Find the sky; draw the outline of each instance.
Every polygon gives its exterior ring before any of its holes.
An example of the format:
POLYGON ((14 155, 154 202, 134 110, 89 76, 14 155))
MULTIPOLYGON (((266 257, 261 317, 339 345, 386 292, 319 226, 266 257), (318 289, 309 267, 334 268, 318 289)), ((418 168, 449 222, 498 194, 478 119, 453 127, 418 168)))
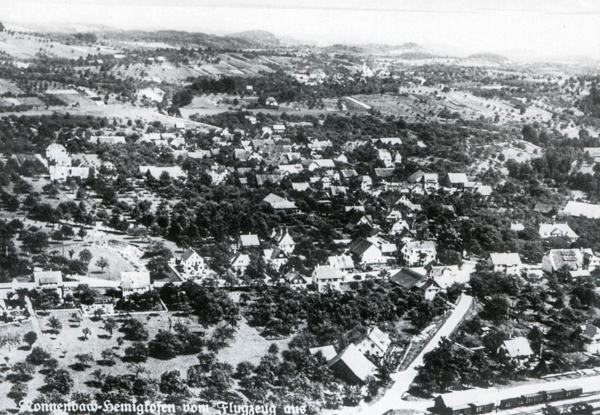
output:
POLYGON ((594 0, 360 0, 0 0, 0 19, 6 26, 30 24, 52 27, 60 25, 105 25, 119 29, 170 29, 219 34, 231 33, 248 30, 266 30, 278 36, 290 37, 323 45, 336 43, 357 44, 379 43, 398 44, 413 42, 422 45, 448 45, 470 52, 489 52, 524 51, 539 56, 584 55, 600 59, 600 1, 594 0))

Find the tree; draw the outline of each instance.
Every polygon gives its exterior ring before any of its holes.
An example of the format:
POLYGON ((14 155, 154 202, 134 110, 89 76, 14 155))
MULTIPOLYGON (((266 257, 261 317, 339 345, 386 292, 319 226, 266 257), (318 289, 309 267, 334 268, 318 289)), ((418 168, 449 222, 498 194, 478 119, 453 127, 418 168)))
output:
POLYGON ((40 231, 35 232, 23 231, 22 236, 22 245, 24 249, 32 253, 40 253, 49 246, 49 239, 48 235, 44 232, 40 231))
POLYGON ((484 311, 487 316, 491 319, 496 321, 500 321, 504 320, 508 317, 508 313, 510 309, 510 303, 509 298, 505 295, 501 295, 497 294, 488 300, 484 306, 484 311))
POLYGON ((182 352, 183 347, 178 337, 169 331, 159 330, 155 338, 149 344, 149 352, 153 357, 161 359, 172 359, 182 352))
POLYGON ((8 397, 14 400, 17 405, 27 396, 28 392, 28 385, 20 382, 16 382, 18 383, 13 384, 7 396, 8 397))
POLYGON ((160 392, 171 395, 187 395, 189 392, 186 386, 181 378, 180 373, 177 369, 173 371, 169 371, 162 374, 159 387, 160 387, 160 392))
POLYGON ((78 361, 78 365, 82 368, 86 368, 91 366, 91 365, 94 361, 92 354, 88 353, 86 354, 79 354, 75 355, 75 359, 78 361))
POLYGON ((81 250, 78 256, 81 261, 87 264, 89 264, 91 260, 93 257, 92 253, 87 249, 81 250))
MULTIPOLYGON (((77 235, 83 240, 84 238, 87 234, 87 232, 84 227, 80 227, 79 231, 78 231, 77 235)), ((85 251, 88 249, 84 250, 85 251)), ((91 256, 90 259, 91 261, 91 256)))
POLYGON ((63 395, 69 394, 70 390, 74 383, 68 371, 64 369, 57 369, 46 376, 44 380, 46 385, 45 386, 46 389, 51 391, 54 390, 63 395))
POLYGON ((101 352, 101 356, 104 362, 104 364, 111 366, 115 364, 116 358, 117 356, 115 352, 111 348, 107 348, 101 352))
POLYGON ((33 331, 30 331, 25 334, 23 339, 25 343, 26 343, 29 345, 30 349, 35 342, 36 342, 37 338, 37 333, 33 331))
POLYGON ((44 363, 46 361, 51 358, 50 354, 40 347, 35 347, 26 358, 26 361, 32 364, 36 365, 40 365, 44 363))
POLYGON ((144 341, 148 339, 148 332, 147 330, 140 321, 132 318, 130 318, 124 322, 122 326, 121 331, 125 333, 125 339, 133 341, 144 341))
POLYGON ((103 329, 107 331, 112 337, 113 332, 117 325, 116 321, 114 319, 109 317, 104 322, 104 324, 103 329))
POLYGON ((32 375, 35 373, 35 369, 33 365, 27 362, 17 362, 12 366, 11 371, 13 372, 10 376, 10 381, 23 382, 27 382, 32 379, 32 375))
POLYGON ((92 334, 91 330, 87 327, 85 327, 82 331, 85 340, 88 340, 89 336, 92 334))
POLYGON ((95 264, 97 266, 101 268, 101 269, 103 273, 104 268, 108 267, 109 265, 109 264, 108 260, 104 257, 100 257, 95 264))
POLYGON ((145 362, 147 359, 149 353, 148 348, 145 343, 141 342, 133 342, 132 346, 125 348, 125 355, 131 360, 137 362, 145 362))
POLYGON ((47 326, 50 327, 54 334, 58 334, 62 328, 63 327, 61 321, 55 316, 53 316, 48 319, 47 326))

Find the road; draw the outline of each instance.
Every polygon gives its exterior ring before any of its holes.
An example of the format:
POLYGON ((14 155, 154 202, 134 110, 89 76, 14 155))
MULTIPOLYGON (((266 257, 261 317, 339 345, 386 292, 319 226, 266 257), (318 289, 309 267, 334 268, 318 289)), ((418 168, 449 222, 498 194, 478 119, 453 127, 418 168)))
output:
POLYGON ((44 337, 38 320, 32 304, 30 299, 26 294, 25 301, 27 309, 30 315, 30 320, 34 329, 37 334, 38 338, 37 337, 38 346, 45 350, 48 350, 48 348, 44 337))
POLYGON ((370 405, 362 403, 359 407, 345 407, 334 412, 346 415, 360 414, 379 415, 394 409, 412 409, 420 411, 425 411, 427 407, 433 406, 431 400, 423 401, 405 401, 401 399, 402 395, 407 391, 417 374, 417 367, 422 365, 424 355, 437 347, 442 337, 448 337, 463 319, 472 304, 473 298, 467 295, 462 294, 461 298, 449 317, 444 323, 440 329, 432 338, 406 370, 395 373, 391 375, 394 382, 393 386, 387 390, 382 398, 370 405))

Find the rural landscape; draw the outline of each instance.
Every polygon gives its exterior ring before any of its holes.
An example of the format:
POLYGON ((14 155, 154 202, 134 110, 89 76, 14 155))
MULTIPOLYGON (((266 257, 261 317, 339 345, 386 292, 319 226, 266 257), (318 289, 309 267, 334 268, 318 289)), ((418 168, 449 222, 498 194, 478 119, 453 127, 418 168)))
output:
POLYGON ((600 61, 582 56, 524 62, 491 52, 460 54, 415 43, 315 45, 257 30, 218 35, 180 30, 126 30, 92 27, 81 30, 42 30, 4 22, 0 27, 0 414, 182 414, 473 415, 482 413, 591 415, 600 411, 600 263, 600 161, 600 61))

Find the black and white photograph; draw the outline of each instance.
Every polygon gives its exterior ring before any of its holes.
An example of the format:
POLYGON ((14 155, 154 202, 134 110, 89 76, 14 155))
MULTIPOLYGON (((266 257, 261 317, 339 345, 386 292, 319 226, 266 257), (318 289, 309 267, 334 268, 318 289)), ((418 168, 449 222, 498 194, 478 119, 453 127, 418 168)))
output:
POLYGON ((260 415, 600 415, 600 1, 585 0, 0 0, 0 415, 260 415))

